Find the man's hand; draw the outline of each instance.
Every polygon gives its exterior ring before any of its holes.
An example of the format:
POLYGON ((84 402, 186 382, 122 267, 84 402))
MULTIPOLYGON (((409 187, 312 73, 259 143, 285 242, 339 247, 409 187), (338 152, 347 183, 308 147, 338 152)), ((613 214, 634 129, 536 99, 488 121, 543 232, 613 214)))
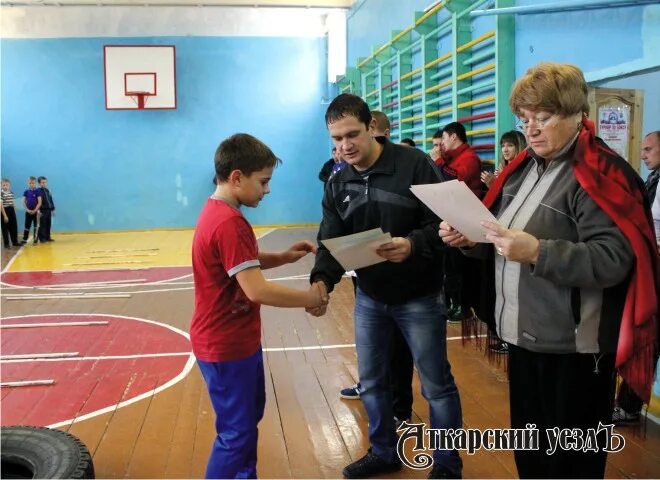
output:
POLYGON ((399 237, 394 237, 391 241, 380 246, 376 251, 377 254, 389 261, 396 263, 400 263, 406 260, 410 256, 412 248, 410 242, 407 238, 399 237))
POLYGON ((8 217, 7 215, 3 215, 3 221, 4 223, 8 223, 8 217))
POLYGON ((486 239, 492 241, 495 247, 496 253, 504 257, 508 260, 528 264, 534 264, 538 261, 538 257, 540 249, 540 241, 535 237, 521 230, 507 229, 497 224, 490 222, 481 222, 481 225, 487 229, 486 239))
POLYGON ((297 261, 305 256, 309 253, 316 253, 317 249, 316 245, 309 241, 306 240, 297 242, 290 246, 286 251, 282 252, 283 257, 286 263, 293 263, 297 261))
POLYGON ((329 301, 329 297, 325 283, 322 281, 318 281, 310 285, 310 292, 315 291, 315 295, 318 295, 319 301, 320 302, 318 306, 305 308, 305 311, 310 314, 317 317, 321 316, 325 314, 327 309, 327 305, 329 301))
POLYGON ((469 240, 462 234, 456 230, 450 225, 446 221, 442 221, 438 233, 443 242, 453 247, 473 247, 477 244, 469 240))

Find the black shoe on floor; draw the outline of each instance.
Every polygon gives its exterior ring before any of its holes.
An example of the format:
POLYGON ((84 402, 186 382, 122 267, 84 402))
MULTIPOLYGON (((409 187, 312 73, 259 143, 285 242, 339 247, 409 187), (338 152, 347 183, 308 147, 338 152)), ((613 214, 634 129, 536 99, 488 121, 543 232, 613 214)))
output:
POLYGON ((459 479, 463 476, 454 474, 444 467, 440 465, 435 465, 427 477, 429 479, 459 479))
POLYGON ((351 479, 365 478, 377 476, 398 471, 402 468, 402 464, 400 460, 389 462, 374 454, 370 448, 365 456, 349 465, 344 468, 342 472, 344 478, 351 479))

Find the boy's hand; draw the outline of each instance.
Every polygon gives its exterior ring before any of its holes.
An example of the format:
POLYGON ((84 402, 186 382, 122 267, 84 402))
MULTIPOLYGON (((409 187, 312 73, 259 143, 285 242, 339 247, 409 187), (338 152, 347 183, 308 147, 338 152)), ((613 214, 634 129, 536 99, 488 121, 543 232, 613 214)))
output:
POLYGON ((286 263, 293 263, 297 261, 305 256, 309 253, 316 253, 317 249, 316 245, 309 241, 306 240, 297 242, 290 246, 288 250, 282 252, 286 263))
POLYGON ((389 261, 396 263, 401 263, 409 257, 412 249, 410 241, 406 238, 400 237, 394 237, 391 241, 380 246, 376 251, 377 254, 389 261))

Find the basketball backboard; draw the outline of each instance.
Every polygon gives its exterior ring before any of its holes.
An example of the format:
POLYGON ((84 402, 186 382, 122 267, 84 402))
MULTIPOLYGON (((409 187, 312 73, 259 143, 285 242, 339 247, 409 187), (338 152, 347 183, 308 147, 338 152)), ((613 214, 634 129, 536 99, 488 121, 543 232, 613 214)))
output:
POLYGON ((105 45, 104 50, 105 91, 106 109, 110 110, 117 109, 176 109, 176 82, 175 47, 171 45, 105 45))

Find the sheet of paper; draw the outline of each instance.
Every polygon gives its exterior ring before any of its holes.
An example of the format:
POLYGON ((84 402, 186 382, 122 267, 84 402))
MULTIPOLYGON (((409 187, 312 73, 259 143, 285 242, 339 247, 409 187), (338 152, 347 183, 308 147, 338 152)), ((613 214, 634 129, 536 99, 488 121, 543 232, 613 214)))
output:
POLYGON ((323 240, 321 241, 340 264, 347 271, 355 270, 386 261, 387 260, 380 256, 375 252, 381 245, 391 241, 391 237, 389 233, 385 233, 379 228, 337 238, 323 240))
POLYGON ((485 237, 487 230, 479 224, 483 221, 498 222, 493 215, 464 183, 458 180, 454 180, 441 183, 411 186, 411 191, 430 209, 439 217, 447 222, 471 241, 481 243, 490 243, 485 237))

